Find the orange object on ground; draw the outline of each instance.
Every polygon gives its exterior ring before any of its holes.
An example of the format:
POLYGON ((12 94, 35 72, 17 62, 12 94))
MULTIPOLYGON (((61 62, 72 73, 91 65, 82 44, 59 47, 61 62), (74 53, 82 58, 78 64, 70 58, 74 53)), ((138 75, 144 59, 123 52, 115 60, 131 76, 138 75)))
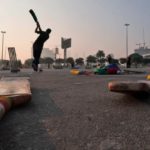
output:
POLYGON ((73 75, 78 75, 79 74, 79 70, 75 69, 73 69, 69 72, 73 75))

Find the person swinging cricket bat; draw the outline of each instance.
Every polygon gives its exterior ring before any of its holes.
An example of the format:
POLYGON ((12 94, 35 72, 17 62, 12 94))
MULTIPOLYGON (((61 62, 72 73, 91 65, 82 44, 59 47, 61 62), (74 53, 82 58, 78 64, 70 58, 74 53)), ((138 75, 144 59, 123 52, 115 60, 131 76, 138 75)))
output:
POLYGON ((29 10, 32 12, 30 12, 34 19, 37 25, 36 30, 35 28, 35 33, 39 34, 38 38, 37 38, 33 44, 33 55, 34 59, 32 63, 32 67, 34 71, 38 71, 38 66, 41 54, 44 44, 49 38, 49 34, 51 33, 51 29, 49 28, 45 31, 42 30, 38 21, 33 11, 34 10, 29 10))

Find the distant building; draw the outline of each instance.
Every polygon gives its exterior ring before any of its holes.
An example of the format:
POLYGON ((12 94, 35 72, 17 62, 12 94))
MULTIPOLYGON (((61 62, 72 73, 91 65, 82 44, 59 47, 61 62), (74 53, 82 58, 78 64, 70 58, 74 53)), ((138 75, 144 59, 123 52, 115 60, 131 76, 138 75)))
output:
MULTIPOLYGON (((54 51, 49 49, 50 48, 43 48, 41 55, 41 58, 50 57, 53 59, 55 59, 55 55, 54 51)), ((31 48, 31 58, 33 58, 33 50, 31 48)))
POLYGON ((41 56, 41 58, 50 57, 53 59, 55 59, 55 52, 54 54, 53 50, 51 50, 48 48, 43 48, 41 56))
POLYGON ((134 50, 134 52, 139 54, 145 58, 150 58, 150 49, 146 47, 141 47, 139 48, 134 50))

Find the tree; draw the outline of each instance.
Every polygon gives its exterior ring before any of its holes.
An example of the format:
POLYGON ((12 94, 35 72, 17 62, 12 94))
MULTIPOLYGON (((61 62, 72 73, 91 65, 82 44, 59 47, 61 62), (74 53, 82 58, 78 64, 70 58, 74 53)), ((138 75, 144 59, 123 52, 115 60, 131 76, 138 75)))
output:
POLYGON ((24 63, 25 67, 31 67, 32 65, 33 59, 31 58, 24 61, 26 62, 24 63))
POLYGON ((80 57, 81 58, 77 58, 75 61, 77 65, 83 65, 84 63, 84 59, 80 57))
POLYGON ((21 68, 22 68, 22 64, 21 60, 17 60, 18 67, 21 68))
POLYGON ((72 57, 68 57, 66 61, 67 63, 74 64, 74 59, 72 57))
POLYGON ((48 65, 48 68, 50 68, 50 64, 53 64, 54 60, 50 57, 45 57, 44 59, 44 63, 48 65))
POLYGON ((119 60, 117 59, 113 59, 113 63, 118 64, 119 64, 119 60))
POLYGON ((44 60, 46 64, 50 63, 48 64, 53 64, 54 60, 50 57, 45 57, 44 60))
POLYGON ((70 63, 73 69, 75 63, 74 59, 72 57, 68 57, 70 58, 67 58, 66 62, 67 60, 67 63, 70 63))
POLYGON ((41 63, 39 64, 45 64, 45 62, 44 58, 40 58, 39 62, 41 63))
POLYGON ((64 59, 60 58, 59 58, 54 61, 57 63, 64 63, 64 59))
POLYGON ((107 60, 109 64, 113 63, 113 62, 114 57, 113 54, 108 54, 107 56, 107 60))
POLYGON ((101 63, 105 62, 104 61, 105 54, 103 50, 98 50, 98 53, 97 51, 96 56, 99 62, 101 63))
POLYGON ((131 61, 131 63, 134 63, 137 68, 137 65, 143 62, 143 56, 141 56, 141 55, 137 53, 134 53, 130 55, 131 61))
MULTIPOLYGON (((1 69, 8 69, 10 66, 9 67, 10 61, 8 60, 3 60, 3 64, 3 68, 1 69)), ((1 64, 2 62, 2 61, 0 61, 1 64)))
POLYGON ((96 59, 98 59, 94 56, 90 55, 86 58, 87 63, 96 63, 96 59))

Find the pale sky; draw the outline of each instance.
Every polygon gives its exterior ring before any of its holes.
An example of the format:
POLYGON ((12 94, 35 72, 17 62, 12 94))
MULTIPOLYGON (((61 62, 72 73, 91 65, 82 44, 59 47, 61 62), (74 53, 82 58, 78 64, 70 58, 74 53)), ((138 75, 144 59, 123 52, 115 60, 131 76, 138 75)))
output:
MULTIPOLYGON (((106 55, 110 53, 114 54, 115 58, 126 57, 126 35, 124 23, 129 23, 130 25, 128 28, 129 50, 129 54, 133 52, 135 48, 138 48, 137 43, 143 43, 143 36, 147 46, 150 47, 150 0, 1 0, 0 7, 0 31, 6 31, 5 37, 4 48, 7 52, 7 47, 15 47, 17 53, 18 59, 24 60, 31 57, 31 48, 33 43, 37 36, 34 32, 36 25, 29 13, 29 9, 33 9, 35 11, 39 21, 43 30, 46 30, 46 28, 51 28, 52 32, 49 40, 45 43, 44 47, 48 48, 53 49, 57 46, 60 52, 60 57, 63 57, 63 51, 61 48, 61 37, 72 38, 72 47, 68 49, 68 56, 71 56, 75 58, 80 57, 87 57, 89 54, 94 55, 99 50, 103 50, 106 55)), ((0 37, 0 58, 1 56, 1 50, 2 42, 0 37)))

